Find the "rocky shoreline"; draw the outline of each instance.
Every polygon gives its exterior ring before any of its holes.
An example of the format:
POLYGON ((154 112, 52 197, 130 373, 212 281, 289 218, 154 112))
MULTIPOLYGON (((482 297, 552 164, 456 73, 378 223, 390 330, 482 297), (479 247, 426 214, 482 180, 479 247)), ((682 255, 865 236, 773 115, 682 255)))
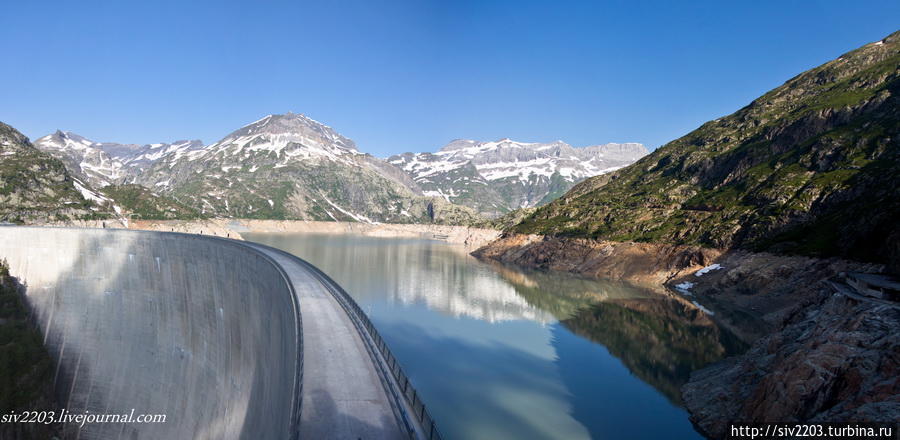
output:
POLYGON ((683 246, 508 234, 472 253, 478 258, 534 268, 565 271, 593 277, 622 280, 657 288, 665 286, 714 316, 715 320, 751 345, 748 351, 696 370, 682 390, 685 404, 697 429, 712 438, 723 438, 729 422, 892 421, 900 418, 900 344, 896 335, 900 330, 900 310, 835 294, 824 281, 844 271, 881 272, 884 266, 831 258, 825 259, 683 246))
POLYGON ((885 305, 879 305, 824 291, 822 301, 800 309, 787 319, 784 327, 756 341, 745 354, 726 359, 694 372, 689 381, 682 389, 683 397, 695 426, 709 438, 725 438, 731 422, 896 422, 900 417, 900 339, 896 336, 900 327, 900 309, 885 305))
POLYGON ((667 246, 643 243, 627 243, 587 239, 547 237, 536 235, 508 234, 472 252, 475 257, 526 267, 570 272, 592 277, 621 280, 648 286, 659 286, 691 270, 705 266, 721 255, 724 251, 693 246, 667 246))

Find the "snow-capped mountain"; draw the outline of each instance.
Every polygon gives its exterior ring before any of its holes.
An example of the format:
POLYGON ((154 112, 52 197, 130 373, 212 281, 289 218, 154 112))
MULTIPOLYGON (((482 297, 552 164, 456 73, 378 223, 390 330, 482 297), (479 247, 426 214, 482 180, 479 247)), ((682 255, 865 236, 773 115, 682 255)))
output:
POLYGON ((388 161, 410 174, 426 195, 440 196, 451 202, 469 206, 487 215, 496 216, 514 209, 539 205, 558 197, 576 183, 589 177, 610 172, 631 164, 648 152, 641 143, 613 143, 576 148, 562 141, 547 143, 527 143, 503 139, 495 142, 482 142, 471 140, 455 140, 434 153, 407 153, 390 157, 388 161))
POLYGON ((35 146, 63 161, 73 176, 97 191, 109 186, 109 193, 136 194, 135 188, 125 191, 124 185, 139 184, 150 191, 142 199, 152 199, 154 194, 170 197, 173 206, 179 204, 211 216, 250 218, 271 218, 405 223, 418 222, 472 223, 477 216, 475 210, 493 217, 518 208, 540 205, 560 195, 578 181, 628 165, 647 152, 641 144, 608 144, 575 149, 564 142, 526 143, 505 139, 494 142, 455 140, 436 153, 405 154, 382 160, 358 150, 354 142, 330 127, 301 114, 290 114, 270 115, 239 128, 218 141, 205 147, 200 140, 141 145, 96 142, 73 133, 60 131, 36 140, 35 146))
POLYGON ((71 132, 56 131, 56 132, 38 139, 33 144, 38 148, 63 161, 71 173, 93 187, 98 189, 108 185, 125 183, 130 181, 158 159, 168 154, 191 151, 204 147, 200 140, 178 141, 172 144, 152 144, 142 145, 132 144, 102 143, 93 141, 71 132))
POLYGON ((288 113, 283 115, 270 115, 236 130, 219 141, 200 149, 176 151, 162 156, 137 177, 136 182, 172 197, 209 215, 248 218, 279 218, 376 222, 456 222, 474 219, 475 213, 423 195, 417 184, 405 173, 389 163, 357 150, 354 143, 331 128, 303 115, 288 113))

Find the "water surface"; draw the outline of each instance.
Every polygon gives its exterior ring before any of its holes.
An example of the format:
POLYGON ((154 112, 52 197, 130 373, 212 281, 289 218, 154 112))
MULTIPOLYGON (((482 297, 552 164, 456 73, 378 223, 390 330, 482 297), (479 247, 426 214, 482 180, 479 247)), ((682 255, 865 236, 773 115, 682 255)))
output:
POLYGON ((368 314, 418 390, 446 439, 685 439, 700 438, 688 420, 678 391, 693 370, 743 348, 740 342, 718 327, 706 314, 682 300, 621 283, 589 280, 565 274, 530 271, 481 262, 466 254, 462 247, 432 240, 365 237, 350 235, 264 234, 243 234, 246 239, 281 248, 313 263, 345 288, 368 314))

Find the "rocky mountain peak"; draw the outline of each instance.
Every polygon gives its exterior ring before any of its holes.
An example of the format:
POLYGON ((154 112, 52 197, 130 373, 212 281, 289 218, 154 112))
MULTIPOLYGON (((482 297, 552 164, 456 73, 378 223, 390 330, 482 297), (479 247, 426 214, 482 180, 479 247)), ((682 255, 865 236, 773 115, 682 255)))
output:
POLYGON ((217 143, 213 144, 210 148, 220 147, 228 145, 253 146, 259 149, 264 149, 280 151, 290 146, 303 146, 313 150, 326 150, 330 153, 358 153, 357 147, 353 141, 339 134, 332 128, 304 115, 287 112, 289 113, 268 115, 233 132, 217 143))
POLYGON ((69 131, 64 131, 57 129, 53 134, 40 138, 35 141, 35 145, 45 148, 56 149, 68 149, 72 148, 79 149, 90 148, 96 143, 77 134, 69 131))
POLYGON ((440 149, 439 151, 452 151, 466 148, 470 147, 478 142, 474 140, 462 139, 455 139, 440 149))

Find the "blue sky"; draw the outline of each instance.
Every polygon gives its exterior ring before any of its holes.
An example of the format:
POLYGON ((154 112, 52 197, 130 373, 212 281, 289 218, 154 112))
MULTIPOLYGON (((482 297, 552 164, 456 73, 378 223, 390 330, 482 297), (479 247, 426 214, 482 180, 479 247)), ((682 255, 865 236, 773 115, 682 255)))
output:
POLYGON ((4 84, 0 118, 34 139, 60 128, 100 141, 146 143, 198 137, 209 144, 265 114, 295 111, 326 123, 356 141, 361 150, 380 156, 406 151, 433 151, 455 138, 493 140, 505 137, 526 141, 563 140, 577 146, 609 142, 639 141, 653 148, 682 135, 706 121, 730 113, 794 75, 899 29, 899 1, 700 1, 696 2, 582 1, 482 1, 218 2, 101 2, 88 0, 59 2, 4 2, 0 30, 0 84, 4 84))

